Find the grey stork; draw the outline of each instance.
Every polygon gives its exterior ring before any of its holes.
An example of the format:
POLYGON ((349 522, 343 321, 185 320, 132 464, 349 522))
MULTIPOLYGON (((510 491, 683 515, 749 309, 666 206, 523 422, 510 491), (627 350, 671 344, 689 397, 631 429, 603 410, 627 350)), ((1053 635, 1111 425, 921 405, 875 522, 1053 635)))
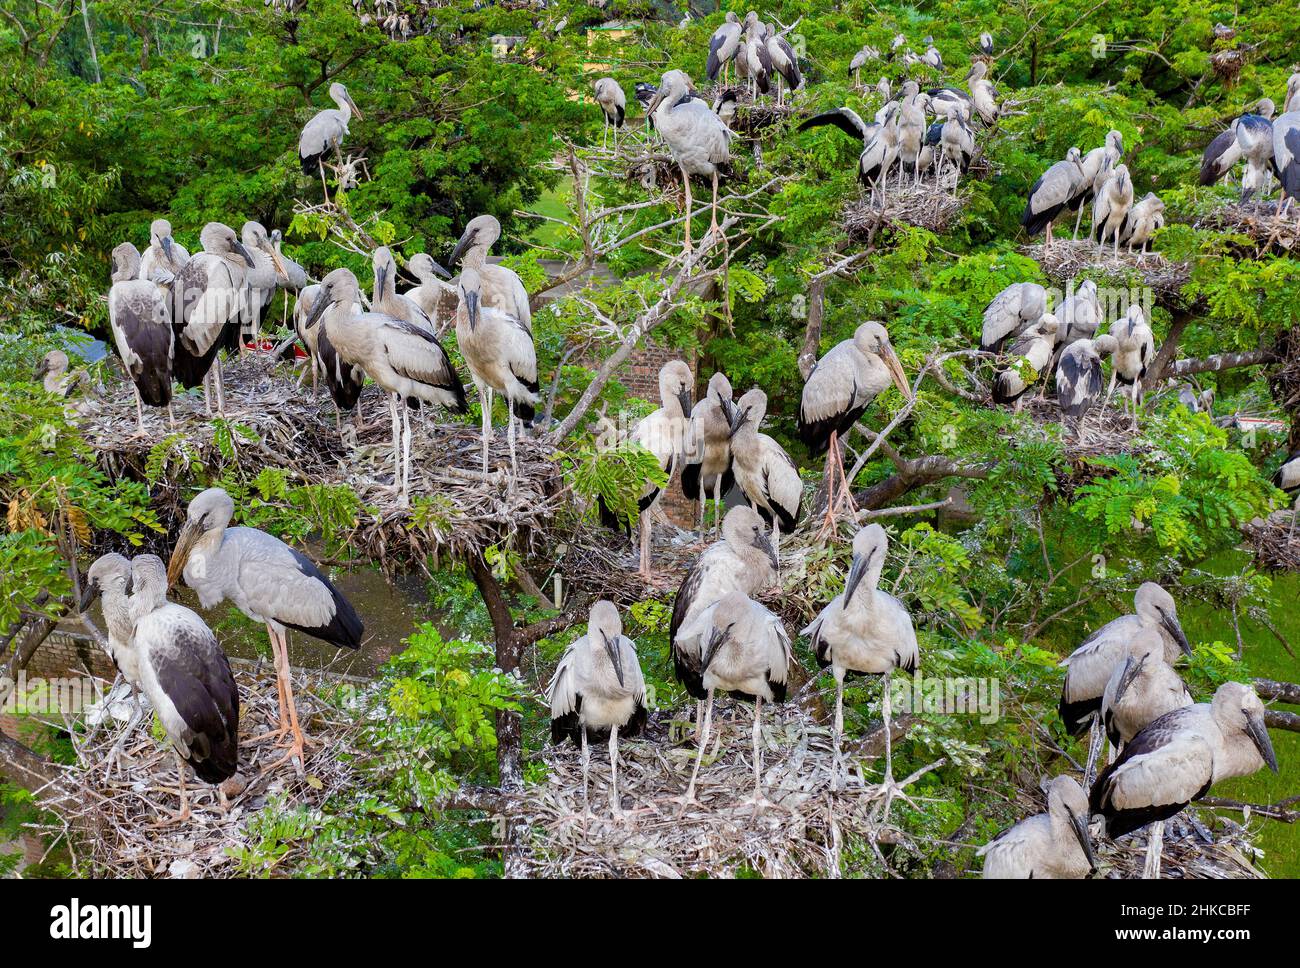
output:
POLYGON ((697 502, 699 509, 699 530, 703 534, 705 521, 705 504, 711 494, 715 503, 715 533, 720 532, 722 512, 722 498, 734 484, 730 443, 730 427, 733 403, 731 384, 724 373, 715 372, 709 381, 705 396, 694 405, 690 413, 687 449, 681 477, 683 494, 689 499, 697 502))
POLYGON ((34 372, 33 379, 41 384, 45 392, 65 397, 81 374, 69 374, 70 362, 66 353, 60 350, 51 350, 44 355, 34 372))
POLYGON ((618 130, 623 127, 626 109, 626 97, 621 87, 613 77, 602 77, 594 83, 594 99, 601 110, 603 119, 602 138, 602 145, 607 147, 610 128, 614 128, 614 146, 617 150, 618 130))
POLYGON ((849 65, 849 73, 853 78, 855 88, 861 86, 860 77, 861 70, 867 63, 880 59, 880 51, 868 43, 858 50, 851 59, 849 65))
POLYGON ((802 512, 803 484, 794 462, 776 440, 760 432, 759 428, 766 413, 767 396, 760 388, 753 388, 745 393, 736 404, 731 430, 731 445, 733 457, 733 473, 748 502, 772 528, 773 545, 779 558, 779 541, 781 532, 791 533, 799 522, 802 512))
POLYGON ((742 28, 735 13, 728 11, 725 16, 724 21, 713 33, 710 39, 710 46, 706 66, 706 73, 710 81, 716 81, 720 71, 723 76, 723 83, 726 83, 728 65, 734 60, 742 39, 742 28))
POLYGON ((1300 493, 1300 448, 1290 454, 1274 475, 1272 480, 1274 485, 1290 494, 1300 493))
POLYGON ((1050 376, 1050 366, 1057 338, 1059 324, 1057 317, 1051 314, 1047 314, 1013 341, 1008 354, 1012 359, 1012 365, 999 371, 995 379, 992 394, 994 402, 1000 404, 1015 404, 1018 412, 1022 397, 1032 382, 1022 370, 1027 365, 1033 372, 1033 378, 1045 384, 1050 376))
POLYGON ((1102 358, 1113 353, 1119 344, 1114 336, 1108 334, 1089 340, 1077 340, 1062 352, 1055 373, 1057 400, 1064 419, 1075 424, 1077 430, 1081 431, 1082 422, 1090 410, 1102 402, 1104 381, 1102 369, 1102 358))
POLYGON ((1166 659, 1166 645, 1158 629, 1154 627, 1144 627, 1135 634, 1124 662, 1116 664, 1107 682, 1100 708, 1101 722, 1111 749, 1118 751, 1148 724, 1168 712, 1192 704, 1193 700, 1187 686, 1174 668, 1166 659))
POLYGON ((1050 248, 1053 221, 1066 209, 1084 181, 1084 172, 1078 147, 1070 147, 1065 159, 1054 163, 1038 179, 1030 189, 1021 223, 1027 234, 1031 237, 1046 229, 1045 248, 1050 248))
POLYGON ((1113 352, 1111 381, 1106 396, 1108 402, 1117 382, 1129 388, 1134 428, 1136 429, 1138 400, 1141 389, 1141 382, 1145 377, 1149 365, 1155 354, 1154 338, 1141 307, 1133 303, 1124 318, 1115 322, 1110 328, 1110 334, 1115 337, 1117 344, 1113 352))
MULTIPOLYGON (((1274 167, 1281 184, 1284 201, 1282 211, 1287 212, 1292 201, 1300 196, 1300 105, 1289 105, 1286 113, 1277 118, 1273 125, 1274 167)), ((1293 99, 1300 99, 1300 90, 1293 99)))
POLYGON ((978 37, 977 45, 982 53, 986 56, 991 57, 994 53, 994 42, 992 34, 986 31, 980 33, 978 37))
POLYGON ((172 227, 168 220, 159 218, 152 221, 150 227, 150 243, 143 253, 138 268, 138 278, 160 281, 155 269, 160 268, 166 272, 168 285, 189 258, 189 252, 172 238, 172 227))
MULTIPOLYGON (((132 244, 124 243, 112 249, 113 283, 108 295, 109 322, 116 349, 132 385, 136 404, 138 432, 144 433, 143 403, 153 407, 166 407, 171 417, 173 340, 168 295, 152 278, 139 278, 140 255, 132 244)), ((154 274, 164 274, 170 282, 171 276, 159 263, 155 263, 154 274)))
POLYGON ((801 88, 804 81, 798 65, 797 53, 785 38, 776 32, 775 27, 770 23, 765 25, 765 36, 764 41, 776 80, 777 102, 778 107, 783 103, 782 86, 783 80, 792 94, 801 88))
POLYGON ((755 791, 750 801, 757 809, 766 803, 763 795, 761 757, 761 712, 763 702, 783 703, 792 659, 790 638, 780 618, 742 592, 733 590, 701 612, 682 633, 702 640, 701 677, 706 696, 703 737, 699 743, 690 782, 683 798, 684 803, 693 803, 695 785, 709 736, 714 691, 721 689, 754 700, 753 748, 755 791))
POLYGON ((986 126, 991 126, 997 121, 1000 111, 1000 107, 997 101, 998 92, 986 76, 988 68, 984 61, 980 60, 973 64, 965 79, 966 80, 975 112, 986 126))
POLYGON ((454 266, 459 263, 463 269, 471 268, 476 271, 480 284, 477 289, 479 306, 491 309, 498 309, 512 317, 525 329, 531 338, 531 310, 528 292, 517 273, 505 266, 488 262, 488 254, 501 234, 501 225, 497 218, 487 213, 469 220, 448 261, 454 266))
MULTIPOLYGON (((1101 324, 1101 309, 1096 283, 1088 278, 1076 287, 1071 286, 1056 315, 1058 320, 1057 345, 1047 377, 1054 373, 1061 356, 1068 347, 1080 340, 1094 338, 1101 324)), ((1045 395, 1048 379, 1044 377, 1042 388, 1045 395)))
POLYGON ((765 40, 765 29, 755 12, 751 10, 746 15, 744 22, 744 44, 746 55, 745 61, 751 83, 751 96, 756 101, 760 93, 765 94, 769 92, 773 68, 765 40))
POLYGON ((1039 321, 1047 311, 1047 293, 1045 288, 1037 283, 1023 282, 1008 285, 994 297, 983 311, 980 350, 986 352, 999 353, 1007 340, 1017 336, 1039 321))
POLYGON ((646 723, 646 687, 634 642, 623 634, 621 619, 613 603, 601 599, 592 606, 586 633, 568 646, 562 656, 546 693, 550 709, 552 743, 558 743, 568 738, 581 748, 584 812, 589 813, 589 736, 598 740, 608 737, 611 776, 610 783, 610 804, 613 817, 621 817, 622 809, 617 786, 618 738, 637 735, 646 723))
POLYGON ((1263 98, 1258 108, 1258 113, 1242 114, 1235 126, 1235 136, 1243 158, 1246 162, 1246 171, 1243 176, 1241 198, 1244 203, 1256 192, 1267 193, 1271 169, 1274 159, 1274 150, 1271 118, 1274 110, 1273 102, 1263 98))
POLYGON ((861 184, 871 187, 873 202, 877 192, 884 184, 890 169, 897 160, 899 152, 898 119, 897 110, 890 107, 883 122, 866 123, 852 108, 841 107, 834 110, 817 114, 800 123, 797 130, 801 131, 824 125, 832 125, 861 142, 862 146, 858 167, 858 179, 861 184))
POLYGON ((880 793, 890 801, 899 791, 892 774, 891 705, 890 680, 894 670, 915 674, 919 663, 919 648, 910 614, 899 600, 878 587, 888 552, 888 537, 880 524, 872 524, 860 529, 853 539, 851 564, 843 592, 834 598, 800 634, 809 636, 820 669, 830 668, 836 683, 836 707, 833 731, 836 789, 842 768, 840 746, 843 729, 843 683, 849 673, 883 676, 881 707, 885 738, 886 762, 880 793))
POLYGON ((373 310, 402 320, 414 327, 425 330, 437 336, 435 323, 421 306, 404 294, 399 294, 396 289, 397 266, 390 250, 385 246, 379 246, 372 254, 372 269, 374 277, 371 304, 373 310))
POLYGON ((1090 150, 1081 160, 1082 176, 1069 203, 1069 207, 1077 212, 1073 238, 1077 239, 1084 210, 1088 204, 1092 202, 1112 170, 1119 162, 1123 155, 1123 137, 1120 131, 1112 129, 1107 135, 1103 146, 1090 150))
MULTIPOLYGON (((1245 142, 1238 140, 1237 130, 1241 119, 1250 115, 1243 115, 1235 119, 1206 146, 1203 152, 1201 166, 1198 179, 1200 185, 1207 186, 1215 184, 1227 175, 1242 157, 1245 143, 1253 141, 1253 137, 1247 138, 1245 142)), ((1273 100, 1264 97, 1255 105, 1255 115, 1266 120, 1271 119, 1276 109, 1273 100)))
MULTIPOLYGON (((259 343, 261 330, 266 314, 278 288, 278 281, 281 276, 287 277, 287 271, 271 241, 266 229, 258 222, 246 221, 241 228, 241 239, 246 249, 253 256, 253 264, 246 273, 242 292, 240 318, 241 332, 248 333, 255 347, 259 343)), ((243 342, 241 338, 240 343, 242 352, 243 342)))
POLYGON ((983 879, 1084 879, 1097 870, 1098 862, 1088 829, 1088 797, 1073 777, 1058 775, 1047 784, 1047 811, 1030 817, 1002 832, 975 853, 984 858, 983 879))
MULTIPOLYGON (((1090 810, 1102 815, 1106 833, 1112 840, 1154 822, 1167 820, 1207 794, 1213 785, 1226 779, 1251 775, 1266 765, 1276 774, 1279 766, 1265 723, 1265 710, 1253 688, 1239 682, 1227 682, 1218 687, 1211 702, 1194 704, 1173 710, 1151 722, 1126 744, 1118 758, 1101 772, 1090 791, 1090 810)), ((1161 831, 1153 830, 1148 842, 1148 855, 1144 877, 1158 877, 1160 867, 1161 831)))
POLYGON ((1114 168, 1098 190, 1094 203, 1092 233, 1099 245, 1104 245, 1108 237, 1114 237, 1114 253, 1118 255, 1120 233, 1134 200, 1134 187, 1127 166, 1121 162, 1114 168))
POLYGON ((1165 226, 1165 204, 1155 193, 1147 193, 1144 197, 1136 202, 1130 210, 1121 230, 1121 239, 1131 254, 1135 246, 1139 247, 1141 257, 1146 255, 1148 245, 1157 231, 1165 226))
POLYGON ((185 584, 197 593, 201 607, 208 610, 227 600, 252 620, 266 625, 280 687, 280 727, 272 737, 290 736, 287 753, 277 764, 295 760, 300 771, 304 763, 305 738, 299 725, 290 672, 288 630, 295 630, 340 648, 359 649, 365 626, 350 603, 311 560, 276 537, 250 527, 230 527, 235 505, 226 490, 213 486, 193 498, 166 570, 167 588, 183 577, 185 584))
POLYGON ((455 315, 459 300, 459 289, 450 283, 451 274, 426 253, 418 253, 408 258, 407 269, 418 281, 419 285, 407 290, 403 295, 414 302, 434 323, 436 334, 440 336, 448 326, 454 324, 455 315))
POLYGON ((342 140, 349 132, 348 126, 353 114, 360 118, 364 118, 343 84, 336 82, 330 85, 328 93, 336 108, 323 110, 314 115, 303 128, 300 134, 298 151, 302 172, 309 176, 320 175, 325 196, 328 200, 322 159, 332 150, 340 161, 342 140))

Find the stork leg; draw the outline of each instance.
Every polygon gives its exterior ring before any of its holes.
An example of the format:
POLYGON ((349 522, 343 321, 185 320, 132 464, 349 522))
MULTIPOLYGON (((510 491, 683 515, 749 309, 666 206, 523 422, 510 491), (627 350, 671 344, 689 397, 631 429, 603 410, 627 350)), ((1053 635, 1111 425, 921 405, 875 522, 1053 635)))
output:
POLYGON ((1044 247, 1044 253, 1049 252, 1052 239, 1052 222, 1049 221, 1046 227, 1046 237, 1044 247))
POLYGON ((894 779, 892 771, 892 747, 891 682, 892 672, 886 672, 883 681, 883 692, 881 704, 885 743, 885 775, 876 795, 883 796, 884 800, 881 823, 888 819, 891 804, 894 799, 899 798, 904 800, 915 807, 915 803, 903 792, 903 788, 894 779))
POLYGON ((273 651, 275 655, 275 664, 283 707, 281 714, 283 723, 287 711, 288 731, 291 737, 285 755, 262 770, 264 775, 287 763, 292 763, 300 776, 304 773, 306 739, 300 728, 293 694, 288 649, 287 633, 276 633, 272 627, 268 625, 273 651))
POLYGON ((132 380, 132 387, 137 413, 137 435, 145 435, 142 399, 138 388, 132 380))
POLYGON ((150 825, 155 828, 183 823, 191 819, 191 814, 185 776, 186 765, 179 752, 174 750, 178 773, 178 787, 177 791, 181 804, 180 810, 176 813, 172 814, 161 820, 150 825))
POLYGON ((683 251, 687 253, 692 252, 691 232, 692 195, 689 176, 684 168, 680 168, 683 178, 685 197, 684 245, 683 251))
POLYGON ((1131 398, 1132 408, 1132 428, 1135 432, 1138 428, 1138 409, 1140 385, 1140 379, 1135 379, 1132 388, 1131 398))
POLYGON ((703 731, 703 741, 698 744, 697 754, 688 788, 682 799, 683 804, 690 804, 695 802, 694 790, 704 752, 707 747, 711 724, 711 716, 713 700, 713 689, 709 688, 705 704, 705 711, 703 731))
POLYGON ((761 697, 756 697, 752 734, 755 788, 753 796, 746 801, 754 806, 756 811, 769 804, 763 794, 762 781, 762 762, 761 755, 762 745, 761 712, 763 701, 761 697))
POLYGON ((833 761, 832 792, 838 792, 842 786, 842 769, 843 695, 845 670, 838 667, 833 667, 836 684, 836 706, 832 736, 833 754, 833 761))
POLYGON ((1072 238, 1077 241, 1084 209, 1084 203, 1081 202, 1079 206, 1072 238))
POLYGON ((1089 751, 1085 767, 1083 789, 1091 790, 1096 774, 1096 764, 1100 754, 1104 737, 1101 728, 1099 714, 1093 713, 1090 729, 1089 751))
POLYGON ((722 513, 721 474, 715 479, 714 494, 714 528, 715 538, 720 537, 720 532, 722 513))
POLYGON ((610 785, 610 799, 612 816, 616 819, 622 819, 623 812, 617 786, 617 771, 618 753, 617 744, 618 728, 616 724, 611 726, 609 742, 609 751, 611 774, 610 785))
POLYGON ((518 471, 516 451, 516 428, 517 418, 513 411, 513 407, 508 405, 507 408, 507 434, 511 463, 512 483, 518 476, 518 471))
POLYGON ((401 429, 398 398, 396 394, 389 394, 389 410, 390 414, 393 448, 393 457, 394 473, 392 489, 400 495, 402 478, 401 447, 401 429))
POLYGON ((638 523, 639 531, 639 550, 640 574, 643 579, 648 582, 652 576, 650 564, 651 554, 651 534, 652 524, 650 518, 650 508, 639 515, 638 523))
POLYGON ((588 818, 591 814, 589 803, 589 774, 590 756, 588 744, 587 726, 584 722, 581 726, 581 758, 583 785, 583 816, 588 818))
POLYGON ((712 174, 712 214, 709 235, 711 237, 717 234, 719 230, 719 225, 717 217, 718 209, 718 174, 716 165, 712 174))
POLYGON ((1148 827, 1148 847, 1143 872, 1143 879, 1160 879, 1164 821, 1155 821, 1148 827))
POLYGON ((404 504, 409 498, 410 456, 412 435, 409 417, 409 407, 403 406, 402 412, 403 458, 402 495, 404 504))

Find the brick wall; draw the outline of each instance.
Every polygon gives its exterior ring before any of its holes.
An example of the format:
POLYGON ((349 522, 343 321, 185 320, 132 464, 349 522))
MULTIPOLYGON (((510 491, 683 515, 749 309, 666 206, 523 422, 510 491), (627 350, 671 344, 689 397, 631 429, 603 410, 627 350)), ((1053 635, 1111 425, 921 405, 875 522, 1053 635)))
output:
MULTIPOLYGON (((616 376, 632 395, 659 404, 658 376, 663 365, 672 360, 681 359, 696 373, 695 361, 684 357, 681 353, 664 348, 648 340, 633 351, 616 376)), ((670 483, 669 491, 661 498, 659 507, 674 524, 687 529, 693 528, 696 520, 696 503, 687 499, 680 488, 680 471, 670 483)))
MULTIPOLYGON (((89 637, 81 633, 78 626, 63 625, 52 632, 36 651, 25 671, 25 678, 30 687, 39 679, 83 678, 87 673, 110 682, 115 678, 116 671, 110 659, 89 637)), ((30 717, 15 716, 12 712, 0 709, 0 732, 24 742, 31 742, 30 730, 42 728, 30 717)))

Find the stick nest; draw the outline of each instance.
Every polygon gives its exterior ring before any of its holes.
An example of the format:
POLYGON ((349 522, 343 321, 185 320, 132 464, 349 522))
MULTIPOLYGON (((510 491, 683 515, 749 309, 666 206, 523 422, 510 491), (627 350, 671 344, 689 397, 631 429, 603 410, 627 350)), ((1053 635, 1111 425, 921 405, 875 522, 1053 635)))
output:
POLYGON ((1229 233, 1248 237, 1254 244, 1254 254, 1258 257, 1271 250, 1277 254, 1284 255, 1295 252, 1300 245, 1300 207, 1293 204, 1285 217, 1279 214, 1280 202, 1267 200, 1257 200, 1246 202, 1230 202, 1203 215, 1194 224, 1195 228, 1229 233))
POLYGON ((1048 276, 1063 288, 1072 280, 1082 276, 1113 280, 1151 289, 1158 300, 1166 304, 1182 305, 1185 301, 1181 292, 1191 277, 1191 265, 1184 262, 1172 262, 1159 253, 1151 252, 1144 256, 1139 251, 1130 252, 1122 246, 1117 256, 1112 246, 1101 246, 1088 239, 1054 239, 1049 249, 1042 244, 1026 246, 1025 252, 1037 261, 1048 276))
POLYGON ((1289 509, 1274 512, 1266 519, 1259 519, 1245 526, 1244 532, 1253 550, 1257 566, 1267 571, 1300 571, 1300 523, 1296 523, 1297 510, 1289 509))
POLYGON ((905 176, 905 184, 901 190, 893 183, 883 193, 883 209, 868 196, 845 205, 843 216, 844 228, 851 238, 871 244, 880 234, 908 227, 920 227, 936 234, 943 234, 953 225, 965 206, 965 200, 950 186, 936 184, 933 179, 916 184, 907 179, 911 176, 905 176))

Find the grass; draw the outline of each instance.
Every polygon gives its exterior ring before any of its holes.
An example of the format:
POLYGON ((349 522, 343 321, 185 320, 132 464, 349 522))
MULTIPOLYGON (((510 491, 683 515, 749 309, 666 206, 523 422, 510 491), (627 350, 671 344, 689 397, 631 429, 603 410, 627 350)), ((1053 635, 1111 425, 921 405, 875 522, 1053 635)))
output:
MULTIPOLYGON (((572 179, 567 177, 559 182, 554 189, 546 190, 537 201, 528 207, 528 211, 553 218, 573 219, 568 203, 572 190, 572 179)), ((567 229, 552 222, 534 221, 535 227, 530 235, 530 243, 536 246, 550 246, 562 249, 573 244, 573 236, 567 229)), ((555 253, 546 253, 549 257, 555 253)))

